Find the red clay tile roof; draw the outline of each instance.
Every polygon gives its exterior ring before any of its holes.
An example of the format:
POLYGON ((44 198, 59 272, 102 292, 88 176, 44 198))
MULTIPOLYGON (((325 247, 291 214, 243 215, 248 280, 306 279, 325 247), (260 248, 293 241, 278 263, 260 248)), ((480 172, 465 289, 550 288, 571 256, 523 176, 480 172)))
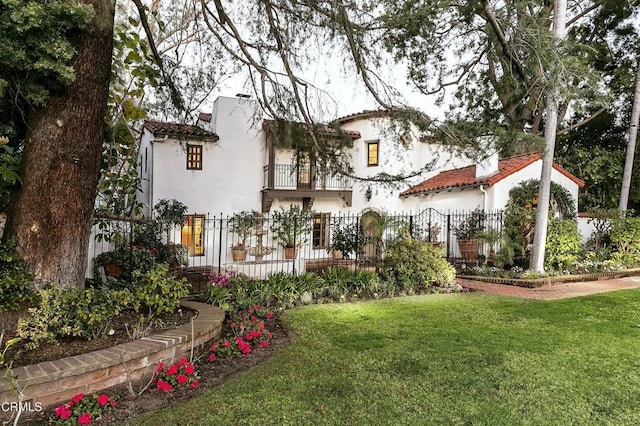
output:
MULTIPOLYGON (((500 160, 498 166, 498 172, 492 175, 478 178, 476 178, 476 166, 474 165, 442 172, 416 185, 401 193, 400 196, 405 196, 435 192, 457 188, 478 187, 481 185, 490 186, 536 162, 542 157, 537 153, 531 153, 500 160)), ((575 182, 580 187, 584 187, 584 182, 579 179, 554 162, 553 168, 575 182)))
MULTIPOLYGON (((338 135, 338 130, 331 127, 325 125, 321 130, 322 133, 326 135, 338 135)), ((344 130, 341 132, 353 139, 357 139, 361 137, 360 132, 356 131, 344 130)), ((274 120, 267 119, 263 121, 263 130, 269 130, 270 126, 273 126, 274 120)))
POLYGON ((205 122, 211 122, 212 116, 212 114, 210 113, 200 113, 198 119, 199 120, 205 122))
POLYGON ((176 123, 170 123, 151 120, 145 120, 144 127, 150 131, 155 136, 167 135, 170 136, 180 136, 205 139, 212 139, 216 141, 220 138, 214 133, 193 125, 180 124, 176 123))

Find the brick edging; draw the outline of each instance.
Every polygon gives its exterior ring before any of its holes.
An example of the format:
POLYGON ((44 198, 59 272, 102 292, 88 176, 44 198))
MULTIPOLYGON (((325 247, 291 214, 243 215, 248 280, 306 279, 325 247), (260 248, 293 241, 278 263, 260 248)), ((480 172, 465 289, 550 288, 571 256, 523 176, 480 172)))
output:
POLYGON ((627 270, 604 272, 586 274, 570 275, 532 279, 521 279, 497 277, 468 275, 458 275, 457 278, 464 280, 468 280, 499 284, 516 286, 530 288, 537 288, 548 285, 577 282, 604 280, 636 276, 640 276, 640 269, 627 269, 627 270))
MULTIPOLYGON (((156 363, 162 360, 170 362, 190 352, 191 348, 201 347, 207 342, 220 336, 225 313, 219 308, 203 303, 183 300, 180 305, 198 312, 191 322, 160 333, 97 351, 26 366, 17 367, 11 370, 13 376, 18 378, 18 382, 24 392, 24 401, 40 402, 44 408, 67 401, 74 395, 80 393, 91 393, 130 381, 137 381, 151 374, 156 363)), ((0 380, 0 403, 17 401, 16 396, 6 380, 0 380)))

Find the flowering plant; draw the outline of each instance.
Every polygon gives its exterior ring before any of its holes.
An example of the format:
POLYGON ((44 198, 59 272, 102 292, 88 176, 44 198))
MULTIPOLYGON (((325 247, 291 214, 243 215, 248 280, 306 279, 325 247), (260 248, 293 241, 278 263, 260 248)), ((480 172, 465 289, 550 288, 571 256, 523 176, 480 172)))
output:
POLYGON ((54 414, 51 418, 51 423, 59 425, 88 425, 98 418, 107 410, 115 406, 115 401, 116 397, 112 396, 111 397, 105 394, 86 396, 81 393, 72 397, 70 401, 56 408, 54 414))
POLYGON ((243 242, 236 242, 238 243, 234 243, 231 247, 232 250, 245 250, 247 249, 247 245, 243 242))
POLYGON ((176 363, 168 367, 165 366, 163 362, 159 362, 154 372, 154 377, 152 381, 156 388, 164 392, 171 392, 177 387, 186 387, 195 389, 199 387, 199 378, 192 363, 183 357, 176 363))
POLYGON ((210 274, 208 277, 211 282, 211 286, 227 287, 231 278, 235 277, 237 274, 235 271, 226 269, 216 274, 210 274))
POLYGON ((229 325, 236 338, 226 339, 214 343, 210 348, 209 360, 214 361, 219 358, 231 358, 250 354, 253 348, 269 347, 273 335, 265 328, 264 319, 272 319, 273 313, 258 305, 250 306, 247 312, 240 313, 229 321, 229 325))

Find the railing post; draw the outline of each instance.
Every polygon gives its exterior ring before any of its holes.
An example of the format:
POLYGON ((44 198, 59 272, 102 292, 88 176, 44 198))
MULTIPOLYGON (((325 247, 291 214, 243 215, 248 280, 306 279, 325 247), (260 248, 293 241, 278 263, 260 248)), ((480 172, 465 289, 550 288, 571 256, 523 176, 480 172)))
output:
POLYGON ((447 223, 446 227, 447 239, 447 259, 450 260, 451 256, 451 215, 450 213, 451 212, 447 213, 447 223))
POLYGON ((357 216, 355 217, 356 223, 356 228, 355 226, 356 234, 356 238, 355 265, 355 269, 358 269, 360 250, 360 243, 359 239, 360 235, 360 220, 359 222, 360 216, 355 215, 357 216))
MULTIPOLYGON (((220 244, 219 242, 218 259, 218 272, 221 272, 221 262, 222 252, 223 242, 222 238, 223 232, 223 215, 221 211, 220 220, 220 225, 219 238, 220 244)), ((215 224, 215 220, 214 218, 214 222, 215 224)))

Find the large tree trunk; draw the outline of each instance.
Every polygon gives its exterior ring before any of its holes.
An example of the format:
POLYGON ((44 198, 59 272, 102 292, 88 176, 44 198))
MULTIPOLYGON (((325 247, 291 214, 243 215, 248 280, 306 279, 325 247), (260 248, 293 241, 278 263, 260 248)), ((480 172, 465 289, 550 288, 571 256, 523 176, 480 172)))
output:
MULTIPOLYGON (((554 78, 552 87, 547 90, 545 133, 545 153, 543 161, 539 189, 534 238, 530 263, 530 269, 536 272, 544 272, 544 261, 548 223, 551 181, 557 129, 559 98, 559 82, 554 78)), ((567 4, 566 0, 556 0, 554 10, 553 33, 556 40, 563 40, 566 27, 566 14, 567 4)))
POLYGON ((632 110, 630 128, 627 147, 626 150, 626 156, 621 189, 621 193, 619 203, 619 209, 624 211, 627 210, 634 160, 636 141, 640 116, 640 65, 639 63, 636 78, 636 82, 632 110))
POLYGON ((22 163, 23 186, 10 207, 5 238, 16 240, 18 250, 35 274, 37 289, 49 283, 79 286, 84 284, 89 239, 92 222, 96 188, 100 173, 99 165, 104 131, 104 119, 108 93, 112 53, 115 0, 80 0, 86 4, 92 5, 96 13, 95 21, 74 37, 73 42, 78 52, 72 63, 76 78, 74 82, 62 92, 50 98, 45 107, 33 111, 28 118, 28 129, 22 163))

